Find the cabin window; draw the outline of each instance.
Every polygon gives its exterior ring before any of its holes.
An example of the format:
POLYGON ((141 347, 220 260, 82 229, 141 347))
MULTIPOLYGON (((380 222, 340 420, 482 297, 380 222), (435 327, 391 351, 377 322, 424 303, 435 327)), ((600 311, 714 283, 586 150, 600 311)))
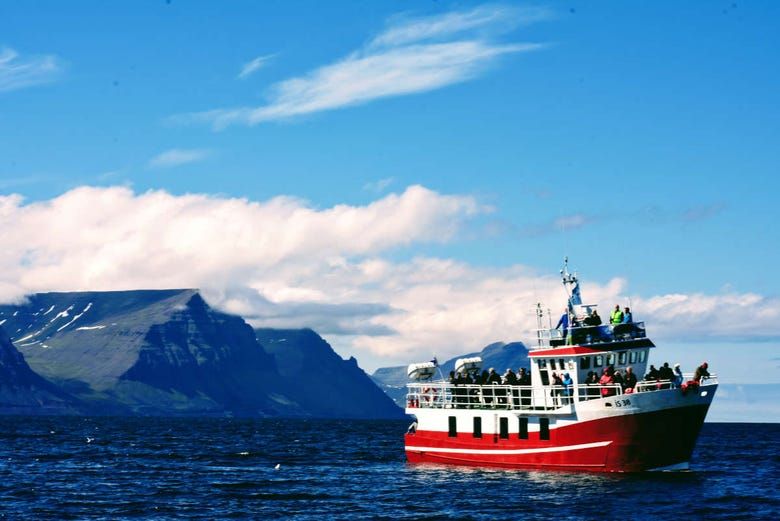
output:
POLYGON ((546 386, 549 385, 549 375, 547 371, 541 371, 540 374, 542 385, 546 386))
POLYGON ((635 351, 631 351, 629 354, 629 363, 634 364, 632 363, 636 363, 637 356, 637 352, 635 351))
POLYGON ((594 361, 593 366, 594 368, 603 366, 603 355, 597 355, 594 357, 594 361))
POLYGON ((588 356, 584 356, 580 358, 580 369, 589 369, 590 367, 590 357, 588 356))
POLYGON ((613 353, 611 353, 607 355, 606 362, 608 366, 610 365, 614 365, 615 363, 615 354, 613 353))
POLYGON ((645 362, 646 356, 646 350, 642 350, 638 352, 638 359, 639 363, 641 363, 645 362))
POLYGON ((546 359, 538 359, 537 362, 539 369, 543 369, 546 368, 546 359))
POLYGON ((481 438, 482 436, 482 418, 477 416, 476 415, 473 419, 473 437, 476 438, 481 438))
POLYGON ((565 363, 564 359, 560 359, 558 360, 559 364, 559 369, 564 370, 565 368, 565 363))
POLYGON ((500 435, 499 433, 500 438, 504 439, 508 439, 509 438, 508 427, 508 418, 504 417, 503 417, 499 419, 499 427, 500 435))
POLYGON ((448 436, 451 437, 457 437, 457 420, 455 416, 450 416, 448 417, 449 427, 448 436))
POLYGON ((618 357, 618 364, 620 365, 624 365, 626 364, 627 356, 627 352, 623 351, 624 352, 619 352, 618 357))
POLYGON ((540 424, 540 440, 550 440, 549 422, 549 418, 540 418, 539 422, 540 424))
POLYGON ((557 369, 555 359, 550 359, 549 362, 550 369, 555 370, 557 369))
POLYGON ((521 439, 528 439, 528 417, 520 417, 519 420, 519 428, 518 437, 521 439))

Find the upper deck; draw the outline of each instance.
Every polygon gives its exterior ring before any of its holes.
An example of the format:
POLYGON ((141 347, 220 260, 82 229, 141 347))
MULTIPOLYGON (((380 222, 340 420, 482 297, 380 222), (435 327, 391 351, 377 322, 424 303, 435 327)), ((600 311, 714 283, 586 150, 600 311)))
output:
POLYGON ((609 346, 605 345, 614 343, 621 347, 630 343, 636 346, 647 347, 653 347, 652 343, 647 337, 644 321, 618 324, 606 324, 595 326, 579 326, 569 327, 565 329, 547 328, 536 330, 537 340, 536 345, 530 347, 532 357, 534 351, 571 346, 593 347, 602 350, 608 350, 609 346), (645 340, 640 342, 636 340, 645 340))

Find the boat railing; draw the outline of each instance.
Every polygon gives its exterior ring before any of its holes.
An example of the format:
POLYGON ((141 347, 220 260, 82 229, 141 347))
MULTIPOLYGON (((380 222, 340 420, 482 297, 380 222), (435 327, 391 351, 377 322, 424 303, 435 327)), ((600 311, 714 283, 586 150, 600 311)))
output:
POLYGON ((445 408, 521 410, 536 411, 558 411, 562 413, 569 413, 575 400, 582 401, 604 396, 613 396, 623 393, 620 384, 597 385, 546 386, 474 385, 455 385, 439 382, 407 384, 407 408, 445 408))
MULTIPOLYGON (((634 393, 648 392, 667 389, 672 389, 679 388, 687 382, 693 381, 695 374, 693 373, 684 373, 681 381, 675 379, 671 380, 667 379, 645 380, 638 382, 634 388, 634 393)), ((718 384, 717 374, 712 374, 707 377, 703 377, 699 383, 700 388, 701 387, 709 386, 718 384)))
MULTIPOLYGON (((679 388, 678 382, 667 380, 645 381, 637 382, 634 388, 626 389, 620 384, 576 384, 569 386, 541 386, 481 385, 455 385, 445 382, 435 382, 411 383, 406 386, 408 390, 406 403, 408 408, 467 409, 495 409, 554 412, 565 414, 571 413, 574 402, 579 402, 628 394, 644 393, 679 388)), ((702 378, 698 385, 702 388, 718 384, 717 375, 713 374, 708 377, 702 378)), ((683 374, 683 382, 692 381, 694 374, 683 374)))
POLYGON ((589 345, 646 338, 645 322, 632 322, 617 324, 606 324, 594 326, 585 325, 567 328, 565 332, 559 329, 537 329, 537 348, 557 347, 567 345, 589 345))

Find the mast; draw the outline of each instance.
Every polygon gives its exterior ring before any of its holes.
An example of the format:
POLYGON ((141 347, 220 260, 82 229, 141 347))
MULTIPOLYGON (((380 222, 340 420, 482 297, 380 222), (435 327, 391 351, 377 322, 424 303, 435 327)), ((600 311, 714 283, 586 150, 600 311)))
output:
POLYGON ((576 273, 571 274, 568 269, 568 257, 564 257, 564 267, 560 271, 562 278, 562 282, 568 298, 568 310, 570 314, 574 315, 574 306, 582 305, 579 282, 576 273), (568 289, 570 285, 572 289, 568 289))

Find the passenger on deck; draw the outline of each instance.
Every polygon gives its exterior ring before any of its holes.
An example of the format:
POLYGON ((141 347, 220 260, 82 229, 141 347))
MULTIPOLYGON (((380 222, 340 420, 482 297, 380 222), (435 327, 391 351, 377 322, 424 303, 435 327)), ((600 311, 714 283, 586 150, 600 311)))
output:
POLYGON ((586 379, 585 383, 589 386, 587 392, 589 399, 594 397, 598 397, 600 391, 596 387, 599 383, 599 378, 598 374, 594 371, 590 371, 586 379))
POLYGON ((601 397, 607 397, 612 396, 616 394, 616 389, 607 386, 611 386, 614 382, 614 367, 610 365, 610 366, 605 369, 603 374, 598 383, 603 386, 601 389, 601 397))
POLYGON ((552 376, 552 385, 554 386, 551 392, 552 397, 554 406, 558 407, 561 403, 562 389, 563 384, 562 379, 559 373, 553 372, 551 376, 552 376))
MULTIPOLYGON (((490 368, 482 385, 483 385, 482 393, 484 398, 485 403, 493 404, 495 393, 491 386, 495 384, 501 384, 500 376, 496 373, 494 368, 490 368)), ((483 371, 483 377, 485 374, 483 371)))
POLYGON ((453 393, 454 397, 454 401, 457 407, 462 407, 465 402, 465 389, 460 388, 464 383, 464 379, 462 374, 459 370, 455 376, 453 393))
POLYGON ((651 364, 650 368, 644 379, 647 381, 654 381, 659 379, 659 374, 657 369, 651 364))
POLYGON ((505 385, 511 385, 513 386, 518 385, 518 380, 516 375, 510 368, 506 370, 501 382, 505 385))
POLYGON ((565 308, 563 313, 560 318, 555 328, 561 330, 561 338, 566 339, 568 334, 569 324, 569 315, 568 310, 569 309, 565 308))
POLYGON ((633 319, 632 314, 629 308, 630 307, 625 307, 624 310, 623 319, 623 323, 632 323, 633 319))
POLYGON ((674 366, 674 373, 673 386, 676 388, 681 386, 684 380, 684 378, 680 368, 680 364, 678 363, 677 362, 674 366))
POLYGON ((626 374, 624 379, 623 388, 624 392, 633 392, 634 389, 637 383, 637 378, 631 366, 626 367, 626 374))
MULTIPOLYGON (((669 362, 665 362, 662 367, 658 371, 658 379, 662 381, 669 381, 671 382, 674 378, 674 374, 672 370, 669 366, 669 362)), ((665 385, 664 384, 665 388, 670 386, 665 385)))
POLYGON ((524 386, 531 386, 531 376, 529 371, 528 371, 523 367, 519 369, 519 375, 518 377, 519 385, 524 386))
MULTIPOLYGON (((513 386, 519 385, 519 381, 517 375, 509 367, 506 371, 502 381, 504 385, 513 386)), ((519 406, 519 393, 517 389, 511 389, 511 402, 513 408, 519 406)))
POLYGON ((617 324, 621 324, 623 321, 624 316, 622 311, 620 310, 620 306, 616 305, 614 310, 613 311, 610 316, 610 323, 614 325, 617 324))
POLYGON ((621 385, 621 389, 625 388, 624 387, 624 383, 625 381, 621 371, 617 370, 616 370, 614 375, 613 378, 613 383, 621 385))
POLYGON ((454 371, 450 371, 449 376, 449 383, 454 385, 456 382, 456 378, 455 373, 454 371))
POLYGON ((587 326, 598 326, 602 324, 602 318, 598 315, 597 310, 594 309, 588 317, 584 319, 583 323, 587 326))
POLYGON ((709 363, 705 362, 697 368, 695 372, 693 380, 697 383, 700 383, 701 379, 711 376, 708 370, 708 364, 709 363))
POLYGON ((487 370, 483 370, 481 374, 482 375, 475 375, 475 383, 480 386, 485 385, 487 384, 488 376, 489 376, 487 370))
POLYGON ((563 391, 564 401, 564 405, 568 405, 572 402, 573 386, 574 383, 569 373, 565 373, 562 380, 562 384, 564 387, 563 391))
POLYGON ((527 407, 531 405, 531 390, 528 388, 531 384, 531 379, 530 372, 523 367, 518 369, 518 384, 524 388, 520 390, 520 395, 521 399, 520 401, 521 407, 527 407))

